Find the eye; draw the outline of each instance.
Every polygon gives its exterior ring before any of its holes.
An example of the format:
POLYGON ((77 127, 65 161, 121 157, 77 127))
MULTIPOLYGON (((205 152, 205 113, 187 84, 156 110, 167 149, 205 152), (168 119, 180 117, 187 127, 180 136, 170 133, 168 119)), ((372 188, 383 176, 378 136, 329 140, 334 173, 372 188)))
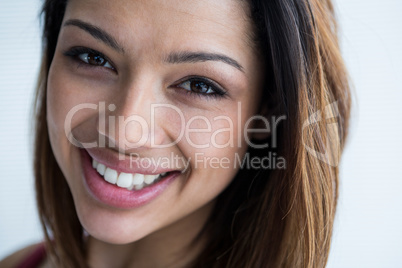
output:
POLYGON ((73 58, 81 63, 87 64, 88 66, 95 67, 104 67, 115 71, 115 69, 108 58, 102 54, 102 53, 92 49, 84 47, 74 47, 69 50, 63 53, 65 54, 63 55, 73 58))
POLYGON ((213 82, 206 78, 198 77, 197 78, 193 78, 187 79, 187 80, 176 85, 176 87, 182 88, 186 90, 190 93, 202 95, 214 96, 219 97, 223 97, 226 93, 226 91, 221 88, 213 82))
POLYGON ((187 90, 191 91, 195 93, 208 94, 215 93, 215 92, 211 86, 201 81, 193 80, 191 81, 189 80, 179 85, 181 86, 181 87, 187 90))
POLYGON ((102 66, 108 68, 114 69, 108 61, 102 55, 90 52, 91 53, 84 53, 77 55, 79 59, 88 64, 96 66, 102 66))

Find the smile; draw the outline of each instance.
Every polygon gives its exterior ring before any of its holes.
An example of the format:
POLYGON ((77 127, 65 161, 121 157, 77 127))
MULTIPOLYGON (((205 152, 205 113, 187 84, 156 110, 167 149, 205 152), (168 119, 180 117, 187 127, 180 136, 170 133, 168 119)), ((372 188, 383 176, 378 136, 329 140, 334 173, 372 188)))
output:
POLYGON ((169 170, 152 166, 148 168, 130 168, 130 163, 129 159, 123 160, 119 160, 118 155, 112 153, 103 149, 93 148, 88 150, 84 149, 80 149, 81 163, 82 163, 84 184, 90 195, 99 202, 110 207, 122 209, 131 209, 142 206, 152 201, 164 193, 175 180, 183 174, 179 170, 169 169, 169 170))
POLYGON ((119 172, 98 162, 94 159, 92 159, 92 166, 104 179, 108 183, 117 185, 118 187, 125 188, 129 190, 140 190, 145 187, 152 185, 158 182, 163 178, 168 176, 170 172, 165 172, 160 174, 152 175, 147 175, 138 173, 130 174, 132 173, 119 172))

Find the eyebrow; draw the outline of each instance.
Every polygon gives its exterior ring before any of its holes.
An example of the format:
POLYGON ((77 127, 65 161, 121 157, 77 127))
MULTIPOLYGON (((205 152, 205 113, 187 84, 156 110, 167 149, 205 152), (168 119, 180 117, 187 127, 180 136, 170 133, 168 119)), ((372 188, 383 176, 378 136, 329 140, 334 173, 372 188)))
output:
MULTIPOLYGON (((234 67, 242 72, 244 72, 243 66, 239 64, 236 60, 225 55, 217 53, 199 52, 188 52, 180 52, 172 53, 168 55, 165 61, 169 63, 175 64, 184 63, 193 63, 211 61, 219 61, 230 65, 234 67)), ((95 38, 103 42, 110 47, 119 52, 124 53, 124 50, 122 46, 118 44, 117 40, 112 36, 102 29, 96 26, 78 19, 70 19, 65 22, 63 26, 75 26, 85 31, 91 35, 95 38)))
POLYGON ((85 31, 91 35, 95 38, 103 42, 110 47, 119 52, 124 53, 124 49, 118 44, 117 40, 105 31, 98 27, 84 21, 76 19, 73 19, 66 21, 63 26, 75 26, 85 31))
POLYGON ((179 52, 177 53, 173 53, 169 54, 166 60, 168 62, 173 64, 182 63, 191 63, 211 61, 219 61, 230 65, 234 67, 242 72, 244 72, 243 68, 236 60, 225 55, 216 53, 200 52, 179 52))

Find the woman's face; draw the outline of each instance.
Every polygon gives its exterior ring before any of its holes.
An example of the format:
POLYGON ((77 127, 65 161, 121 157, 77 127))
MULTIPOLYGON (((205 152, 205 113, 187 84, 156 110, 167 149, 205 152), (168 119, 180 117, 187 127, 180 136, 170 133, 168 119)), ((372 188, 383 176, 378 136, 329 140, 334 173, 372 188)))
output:
POLYGON ((48 78, 47 99, 47 117, 52 148, 71 191, 79 218, 87 232, 96 238, 109 243, 121 244, 136 241, 153 233, 175 227, 179 233, 185 233, 202 226, 212 207, 215 199, 233 179, 239 167, 238 162, 247 150, 246 136, 243 130, 248 118, 257 113, 262 81, 261 66, 250 39, 252 27, 241 1, 225 0, 182 1, 130 0, 109 1, 103 0, 69 0, 48 78))

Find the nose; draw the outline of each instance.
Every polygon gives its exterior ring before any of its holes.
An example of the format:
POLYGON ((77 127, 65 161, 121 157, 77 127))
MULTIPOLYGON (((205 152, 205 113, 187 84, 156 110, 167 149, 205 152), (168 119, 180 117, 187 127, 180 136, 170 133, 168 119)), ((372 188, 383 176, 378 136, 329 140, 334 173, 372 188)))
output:
POLYGON ((168 137, 163 127, 163 118, 156 118, 156 116, 152 111, 152 107, 157 101, 156 94, 158 90, 152 81, 138 82, 133 82, 128 85, 120 87, 117 94, 113 98, 111 102, 105 104, 105 116, 104 129, 98 128, 99 133, 105 136, 110 146, 118 148, 121 151, 126 151, 132 149, 144 148, 148 149, 162 144, 168 141, 168 137))

